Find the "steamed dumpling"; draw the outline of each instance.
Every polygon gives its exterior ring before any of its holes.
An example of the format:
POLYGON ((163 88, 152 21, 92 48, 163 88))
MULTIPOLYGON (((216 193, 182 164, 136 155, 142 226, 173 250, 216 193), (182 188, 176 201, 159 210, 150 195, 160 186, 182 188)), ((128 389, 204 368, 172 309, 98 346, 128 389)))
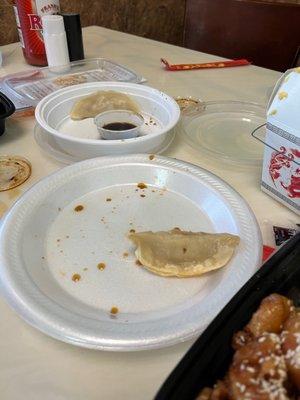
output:
POLYGON ((98 91, 81 99, 74 103, 73 107, 70 114, 71 119, 76 120, 81 120, 87 118, 93 118, 100 113, 111 110, 127 110, 132 111, 138 113, 138 108, 136 104, 130 97, 123 93, 112 91, 98 91))
POLYGON ((212 234, 200 232, 198 233, 181 231, 180 229, 164 232, 143 232, 130 234, 129 237, 137 247, 135 254, 137 258, 144 267, 157 275, 166 276, 187 277, 201 275, 205 273, 225 266, 231 259, 240 240, 238 236, 225 233, 212 234))

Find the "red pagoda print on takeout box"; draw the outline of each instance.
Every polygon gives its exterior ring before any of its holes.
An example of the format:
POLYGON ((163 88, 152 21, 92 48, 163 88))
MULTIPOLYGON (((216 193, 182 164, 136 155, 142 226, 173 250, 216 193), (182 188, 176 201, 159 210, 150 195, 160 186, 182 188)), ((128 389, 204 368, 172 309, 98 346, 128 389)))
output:
POLYGON ((280 80, 275 88, 274 94, 270 105, 268 111, 266 130, 264 158, 261 187, 263 191, 267 193, 300 215, 300 110, 300 67, 287 72, 280 80))

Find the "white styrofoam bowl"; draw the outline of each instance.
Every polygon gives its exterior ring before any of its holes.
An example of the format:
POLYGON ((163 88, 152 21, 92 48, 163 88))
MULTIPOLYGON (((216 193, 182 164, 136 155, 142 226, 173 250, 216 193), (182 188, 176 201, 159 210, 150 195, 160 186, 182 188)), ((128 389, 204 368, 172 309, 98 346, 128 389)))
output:
POLYGON ((174 99, 159 90, 150 87, 137 84, 121 82, 92 82, 61 89, 48 95, 39 102, 35 111, 35 118, 45 134, 51 136, 55 141, 58 148, 71 155, 82 158, 92 158, 105 155, 142 153, 151 153, 153 149, 157 149, 164 144, 167 136, 173 134, 172 130, 180 119, 180 108, 174 99), (127 94, 136 102, 145 121, 143 127, 143 136, 131 139, 110 141, 98 139, 99 133, 91 117, 81 121, 73 121, 69 115, 74 102, 98 90, 113 90, 127 94))

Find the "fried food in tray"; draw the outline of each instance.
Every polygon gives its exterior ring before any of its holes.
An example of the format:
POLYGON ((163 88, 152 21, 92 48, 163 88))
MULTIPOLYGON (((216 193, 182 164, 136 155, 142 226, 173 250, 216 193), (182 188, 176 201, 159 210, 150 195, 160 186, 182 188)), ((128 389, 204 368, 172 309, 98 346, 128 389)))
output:
POLYGON ((213 388, 204 388, 196 399, 199 400, 274 400, 299 399, 300 393, 300 310, 295 308, 292 301, 286 297, 278 294, 272 294, 262 300, 259 307, 243 330, 236 333, 233 338, 232 345, 235 350, 233 360, 226 375, 222 381, 218 381, 213 388))

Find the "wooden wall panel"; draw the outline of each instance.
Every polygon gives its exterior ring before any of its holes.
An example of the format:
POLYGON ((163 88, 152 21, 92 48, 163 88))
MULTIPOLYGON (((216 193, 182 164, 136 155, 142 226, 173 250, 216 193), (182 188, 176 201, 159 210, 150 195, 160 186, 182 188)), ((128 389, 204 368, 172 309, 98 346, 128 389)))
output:
POLYGON ((9 0, 0 0, 0 45, 3 45, 9 43, 14 42, 18 40, 18 37, 16 29, 16 24, 14 15, 11 3, 9 0))
POLYGON ((229 58, 247 58, 255 64, 261 66, 281 71, 291 68, 297 49, 300 44, 299 28, 300 14, 300 5, 287 3, 271 3, 266 1, 252 0, 187 0, 185 35, 185 47, 229 58))
MULTIPOLYGON (((61 0, 60 3, 63 12, 80 12, 83 26, 98 25, 166 42, 179 45, 183 45, 184 14, 185 16, 185 0, 80 0, 61 0)), ((16 30, 13 12, 10 0, 0 0, 0 45, 10 43, 18 40, 16 30)))
MULTIPOLYGON (((254 2, 271 3, 277 3, 294 4, 300 4, 300 0, 250 0, 254 2)), ((247 0, 238 0, 241 1, 249 1, 247 0)))

